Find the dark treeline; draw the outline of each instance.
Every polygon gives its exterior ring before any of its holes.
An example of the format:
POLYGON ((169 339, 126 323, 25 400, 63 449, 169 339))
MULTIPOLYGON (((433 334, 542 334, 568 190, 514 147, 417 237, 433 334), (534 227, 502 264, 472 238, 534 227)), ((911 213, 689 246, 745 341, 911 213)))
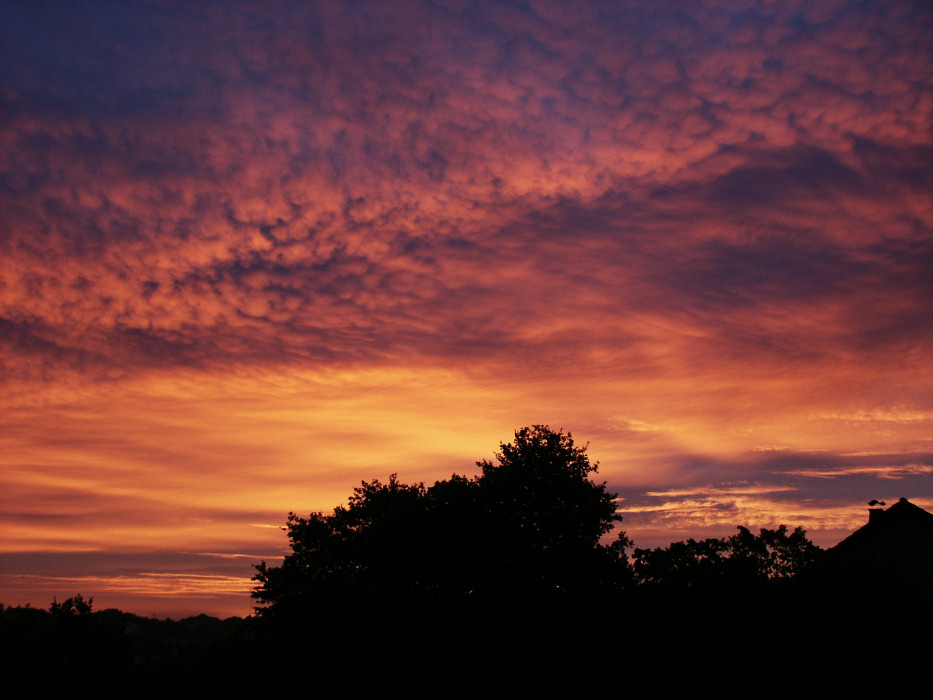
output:
POLYGON ((93 599, 85 599, 80 594, 60 602, 54 600, 48 610, 29 607, 0 607, 0 663, 12 688, 12 678, 26 683, 18 693, 24 697, 50 697, 83 689, 93 691, 97 697, 124 697, 131 693, 136 696, 155 697, 179 684, 206 683, 233 659, 242 656, 252 640, 256 639, 256 620, 236 618, 224 620, 202 615, 177 621, 148 618, 115 609, 93 610, 93 599))
POLYGON ((610 535, 618 521, 613 494, 591 478, 598 469, 569 435, 536 425, 516 432, 514 443, 502 444, 495 463, 482 460, 478 477, 454 476, 430 486, 375 480, 357 487, 347 506, 303 517, 290 513, 286 528, 292 549, 280 566, 257 565, 255 617, 222 621, 202 616, 177 622, 150 620, 112 610, 97 612, 80 596, 52 605, 49 612, 15 607, 0 611, 3 660, 46 691, 85 685, 104 693, 162 694, 181 687, 208 693, 226 687, 240 694, 273 690, 362 694, 395 689, 422 696, 470 695, 495 689, 512 695, 706 691, 730 695, 863 692, 919 682, 932 652, 928 633, 933 616, 930 581, 861 574, 813 546, 802 529, 761 529, 757 535, 741 526, 731 538, 680 541, 659 549, 636 549, 623 531, 610 535))

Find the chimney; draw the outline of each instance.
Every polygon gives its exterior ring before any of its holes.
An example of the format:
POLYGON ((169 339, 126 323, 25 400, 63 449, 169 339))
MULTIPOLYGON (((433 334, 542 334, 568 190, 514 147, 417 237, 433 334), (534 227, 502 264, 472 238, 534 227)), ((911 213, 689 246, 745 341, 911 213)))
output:
POLYGON ((873 509, 869 509, 869 524, 874 523, 880 522, 882 518, 885 511, 881 508, 873 509))

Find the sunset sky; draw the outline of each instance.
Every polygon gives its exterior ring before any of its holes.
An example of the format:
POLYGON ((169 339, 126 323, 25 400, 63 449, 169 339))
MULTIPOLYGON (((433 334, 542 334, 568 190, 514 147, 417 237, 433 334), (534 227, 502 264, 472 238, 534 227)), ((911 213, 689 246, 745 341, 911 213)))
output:
POLYGON ((106 606, 148 615, 249 614, 252 565, 284 554, 286 515, 334 508, 364 479, 434 482, 455 472, 470 475, 523 425, 543 424, 573 432, 619 499, 624 528, 640 547, 787 523, 828 547, 865 522, 870 498, 933 506, 933 7, 925 0, 768 0, 575 2, 208 2, 3 2, 0 17, 0 603, 43 606, 79 592, 106 606))

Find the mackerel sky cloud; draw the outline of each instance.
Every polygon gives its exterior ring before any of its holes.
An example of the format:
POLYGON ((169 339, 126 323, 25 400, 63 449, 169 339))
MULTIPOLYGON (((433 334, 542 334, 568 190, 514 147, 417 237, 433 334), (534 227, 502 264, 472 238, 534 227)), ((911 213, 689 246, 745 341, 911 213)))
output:
POLYGON ((0 465, 4 541, 0 555, 0 596, 7 605, 82 592, 142 613, 247 612, 250 564, 282 554, 285 514, 333 508, 363 479, 433 480, 467 472, 524 424, 547 423, 585 441, 619 500, 625 528, 641 547, 748 526, 803 525, 820 544, 831 544, 863 521, 866 499, 903 497, 933 507, 933 49, 933 12, 926 2, 735 2, 564 2, 6 3, 0 10, 0 465))

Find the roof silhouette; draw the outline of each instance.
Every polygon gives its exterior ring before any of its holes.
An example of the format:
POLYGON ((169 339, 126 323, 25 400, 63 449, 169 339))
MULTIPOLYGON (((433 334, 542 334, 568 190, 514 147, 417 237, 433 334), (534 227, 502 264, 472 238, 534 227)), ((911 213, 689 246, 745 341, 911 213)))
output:
POLYGON ((927 586, 933 585, 933 514, 901 497, 899 501, 885 510, 870 510, 869 522, 826 552, 824 564, 833 573, 884 580, 905 582, 927 586))

